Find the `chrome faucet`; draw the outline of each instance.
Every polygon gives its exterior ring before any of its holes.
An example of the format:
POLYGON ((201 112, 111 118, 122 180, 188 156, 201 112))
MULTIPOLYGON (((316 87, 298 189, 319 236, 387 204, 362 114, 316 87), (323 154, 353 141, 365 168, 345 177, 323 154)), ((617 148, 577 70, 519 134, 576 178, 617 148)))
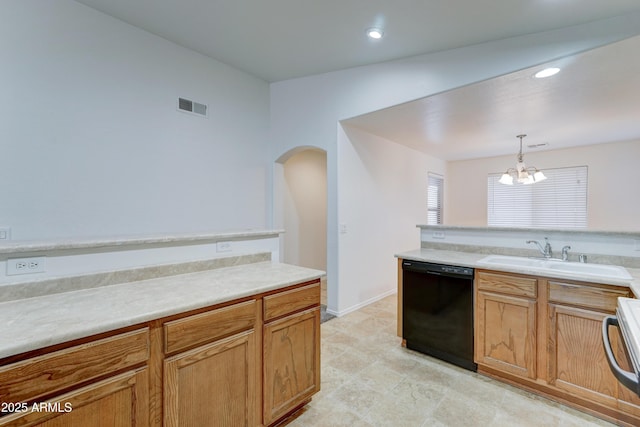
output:
POLYGON ((548 242, 548 238, 545 237, 545 246, 543 247, 538 241, 534 240, 529 240, 525 243, 529 244, 534 243, 538 248, 541 254, 546 258, 551 258, 552 256, 552 249, 550 243, 548 242))
POLYGON ((571 246, 567 245, 562 248, 562 260, 564 261, 568 261, 568 252, 571 248, 571 246))

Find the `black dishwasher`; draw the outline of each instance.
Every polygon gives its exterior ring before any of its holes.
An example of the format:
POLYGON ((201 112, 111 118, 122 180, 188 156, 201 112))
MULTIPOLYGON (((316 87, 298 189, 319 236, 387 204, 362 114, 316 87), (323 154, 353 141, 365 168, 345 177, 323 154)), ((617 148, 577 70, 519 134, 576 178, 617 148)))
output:
POLYGON ((403 335, 407 348, 415 350, 449 362, 469 370, 476 371, 477 367, 473 359, 474 336, 473 323, 473 282, 474 268, 429 263, 407 260, 403 260, 403 293, 402 297, 403 309, 403 335))

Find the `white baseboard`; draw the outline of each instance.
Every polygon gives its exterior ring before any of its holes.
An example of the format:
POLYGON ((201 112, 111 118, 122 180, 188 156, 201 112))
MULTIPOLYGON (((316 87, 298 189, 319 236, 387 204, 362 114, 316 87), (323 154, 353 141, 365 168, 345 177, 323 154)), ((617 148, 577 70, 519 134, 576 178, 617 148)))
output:
POLYGON ((385 292, 360 303, 350 307, 344 310, 337 311, 331 310, 327 307, 327 313, 338 317, 343 316, 366 306, 382 299, 393 294, 397 293, 397 288, 394 287, 385 292))

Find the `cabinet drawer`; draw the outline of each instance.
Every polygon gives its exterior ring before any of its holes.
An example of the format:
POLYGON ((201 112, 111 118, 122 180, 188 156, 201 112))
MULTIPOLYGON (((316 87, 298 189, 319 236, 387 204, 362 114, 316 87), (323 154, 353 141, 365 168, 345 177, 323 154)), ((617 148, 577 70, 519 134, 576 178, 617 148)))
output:
POLYGON ((144 363, 149 357, 149 337, 148 328, 142 329, 79 345, 22 361, 0 367, 0 401, 9 402, 28 402, 84 382, 133 366, 144 363))
POLYGON ((318 281, 312 284, 264 297, 264 320, 267 321, 279 317, 307 308, 320 305, 320 282, 318 281))
POLYGON ((476 275, 478 289, 483 290, 496 292, 513 295, 523 296, 533 298, 537 297, 537 279, 528 277, 522 277, 513 275, 490 272, 480 271, 476 275))
POLYGON ((165 353, 171 353, 216 340, 222 337, 253 328, 256 320, 256 300, 251 300, 180 319, 164 323, 165 353))
POLYGON ((617 305, 617 301, 618 297, 628 297, 630 293, 629 289, 616 287, 593 286, 555 281, 549 281, 549 301, 554 302, 600 310, 611 313, 615 312, 617 305))

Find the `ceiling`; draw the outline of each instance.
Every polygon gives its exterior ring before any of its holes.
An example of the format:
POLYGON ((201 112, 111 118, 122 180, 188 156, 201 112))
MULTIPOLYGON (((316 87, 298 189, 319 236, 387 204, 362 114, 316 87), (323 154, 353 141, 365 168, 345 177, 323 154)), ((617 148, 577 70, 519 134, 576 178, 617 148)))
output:
POLYGON ((523 141, 524 153, 534 151, 528 145, 549 143, 537 150, 554 150, 584 145, 640 139, 640 35, 626 40, 536 67, 531 68, 343 121, 347 124, 446 160, 460 160, 517 153, 520 145, 516 135, 527 134, 523 141), (532 75, 548 66, 558 66, 562 71, 554 76, 538 80, 532 75))
MULTIPOLYGON (((136 0, 75 0, 169 40, 271 82, 343 69, 574 25, 640 11, 639 0, 394 0, 136 0), (365 29, 379 25, 386 32, 382 40, 367 40, 365 29)), ((385 138, 423 151, 448 161, 516 153, 518 148, 517 134, 526 133, 524 145, 550 143, 542 149, 555 149, 603 142, 640 139, 640 120, 632 116, 640 107, 640 36, 554 63, 563 69, 558 75, 541 80, 530 77, 540 66, 351 119, 344 122, 385 138)))
POLYGON ((620 15, 640 10, 638 0, 386 0, 124 0, 75 0, 157 35, 271 82, 369 64, 569 26, 620 15), (386 32, 383 40, 371 41, 365 35, 365 29, 379 25, 386 32))

